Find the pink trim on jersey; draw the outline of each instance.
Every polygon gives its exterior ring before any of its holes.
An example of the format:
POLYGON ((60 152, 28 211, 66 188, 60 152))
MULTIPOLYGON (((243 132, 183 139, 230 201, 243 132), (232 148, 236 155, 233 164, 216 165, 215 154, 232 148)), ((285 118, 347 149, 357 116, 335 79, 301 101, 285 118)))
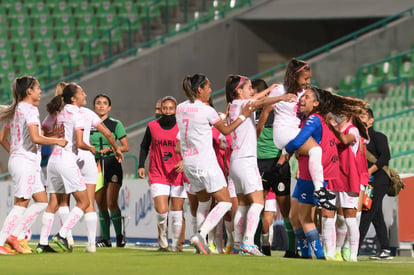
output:
POLYGON ((149 184, 157 183, 162 184, 178 186, 183 185, 183 178, 182 180, 183 173, 177 173, 175 170, 175 165, 182 160, 181 156, 175 152, 176 138, 178 131, 177 123, 172 129, 168 130, 163 129, 159 124, 159 120, 156 120, 149 123, 148 127, 151 133, 150 158, 149 171, 148 169, 149 184))
POLYGON ((37 126, 40 124, 37 122, 30 122, 32 123, 27 123, 27 126, 36 125, 37 126))
POLYGON ((97 128, 95 127, 99 125, 102 124, 102 121, 100 121, 93 125, 94 128, 97 128))
POLYGON ((212 122, 211 121, 211 125, 213 125, 217 123, 217 122, 221 120, 221 118, 218 118, 218 119, 212 122))
POLYGON ((365 186, 367 185, 369 180, 368 165, 366 155, 366 147, 365 145, 366 141, 365 139, 361 137, 360 140, 360 144, 359 149, 356 155, 356 159, 358 171, 360 176, 360 183, 365 186))
MULTIPOLYGON (((328 188, 333 191, 354 192, 359 193, 360 189, 360 179, 356 159, 355 155, 350 144, 347 145, 340 142, 337 146, 338 151, 339 165, 339 177, 337 181, 328 184, 328 188)), ((351 123, 342 131, 345 135, 349 133, 351 128, 356 128, 351 123)))
MULTIPOLYGON (((320 119, 322 127, 322 136, 321 140, 319 144, 322 150, 322 163, 324 176, 324 180, 328 180, 329 182, 334 181, 338 178, 339 171, 338 154, 336 144, 339 142, 332 131, 330 130, 325 121, 319 114, 314 114, 310 116, 316 116, 320 119)), ((300 178, 304 180, 312 180, 311 176, 309 172, 309 156, 299 156, 298 158, 299 170, 300 178)), ((303 126, 306 121, 302 122, 302 127, 303 126)))
POLYGON ((77 127, 76 126, 75 131, 78 130, 83 130, 86 128, 82 126, 81 127, 77 127))

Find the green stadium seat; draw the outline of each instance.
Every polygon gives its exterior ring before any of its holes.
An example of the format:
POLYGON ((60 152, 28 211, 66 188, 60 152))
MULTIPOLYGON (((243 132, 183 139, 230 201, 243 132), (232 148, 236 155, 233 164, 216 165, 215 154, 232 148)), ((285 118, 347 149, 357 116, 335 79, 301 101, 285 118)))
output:
POLYGON ((72 28, 73 30, 75 27, 75 23, 74 19, 71 15, 67 14, 60 14, 62 15, 55 19, 55 28, 57 32, 57 34, 63 29, 68 27, 68 26, 72 28))
POLYGON ((118 16, 125 17, 131 14, 138 14, 139 10, 138 5, 132 1, 121 1, 118 3, 122 3, 117 5, 118 11, 118 16))
POLYGON ((394 79, 395 77, 394 64, 389 62, 385 62, 385 63, 377 65, 376 69, 377 75, 378 78, 384 80, 394 79))
POLYGON ((24 0, 24 6, 29 8, 32 9, 39 3, 43 3, 42 4, 44 3, 37 0, 24 0))
POLYGON ((413 80, 414 78, 414 63, 412 62, 406 61, 401 65, 399 69, 400 77, 405 77, 411 80, 413 80))
POLYGON ((20 25, 22 26, 18 26, 17 29, 13 32, 11 32, 12 37, 11 35, 10 41, 13 43, 20 43, 20 41, 26 39, 30 39, 31 35, 30 34, 30 29, 27 28, 27 27, 20 25))
POLYGON ((17 16, 11 19, 10 21, 11 25, 10 30, 12 32, 18 31, 18 28, 22 26, 27 29, 30 30, 31 28, 31 23, 29 18, 27 15, 19 14, 19 16, 17 16))
POLYGON ((96 27, 92 25, 87 25, 87 26, 79 30, 79 38, 78 40, 83 43, 88 43, 90 39, 95 38, 97 34, 96 27))
POLYGON ((22 64, 23 65, 19 66, 19 74, 22 75, 33 75, 38 71, 37 62, 34 60, 29 59, 25 59, 22 64))
MULTIPOLYGON (((130 14, 126 17, 119 16, 118 19, 120 20, 124 20, 122 19, 126 18, 130 21, 131 25, 131 31, 134 32, 141 31, 142 29, 142 24, 141 22, 142 18, 137 14, 130 14)), ((124 23, 120 26, 122 32, 128 32, 128 24, 124 23)))
POLYGON ((27 16, 27 14, 25 10, 23 8, 23 4, 20 2, 14 2, 13 5, 12 3, 8 9, 8 17, 11 18, 15 18, 21 15, 27 16))
POLYGON ((87 26, 91 26, 96 27, 98 26, 97 18, 92 14, 85 14, 77 18, 77 24, 76 29, 79 30, 86 28, 87 26))
POLYGON ((65 25, 67 26, 62 26, 62 28, 58 31, 56 33, 56 37, 55 41, 61 43, 65 43, 66 40, 72 38, 76 38, 76 35, 74 27, 70 25, 65 25))
POLYGON ((35 5, 31 7, 31 10, 30 17, 36 19, 34 18, 38 18, 43 14, 47 16, 49 16, 49 10, 46 6, 42 1, 34 0, 35 4, 35 5))
POLYGON ((88 1, 81 1, 78 8, 74 9, 74 17, 79 18, 84 16, 85 15, 89 15, 93 16, 95 15, 94 10, 92 5, 90 5, 88 1))
POLYGON ((33 42, 37 43, 37 44, 41 43, 46 39, 53 39, 53 27, 51 26, 43 25, 38 28, 34 29, 33 30, 33 42))
POLYGON ((105 16, 110 14, 114 16, 116 15, 116 11, 115 6, 111 5, 111 2, 107 0, 105 1, 103 1, 97 6, 96 17, 100 18, 105 17, 105 16))
POLYGON ((341 79, 339 85, 339 91, 350 91, 355 89, 355 78, 353 76, 349 75, 341 79))
POLYGON ((55 7, 51 7, 52 15, 53 18, 57 19, 63 15, 68 15, 69 17, 73 17, 72 16, 71 6, 70 8, 65 1, 59 1, 53 6, 55 7))
POLYGON ((61 1, 51 0, 44 0, 46 7, 49 7, 47 8, 52 9, 56 7, 61 1))
POLYGON ((53 61, 57 60, 59 56, 58 51, 54 42, 48 47, 43 46, 39 49, 45 53, 41 55, 39 57, 39 67, 43 67, 53 63, 53 61))
POLYGON ((51 17, 46 13, 41 13, 43 14, 38 14, 38 16, 33 19, 33 29, 42 27, 40 26, 45 26, 45 25, 49 27, 53 27, 53 21, 51 17))
MULTIPOLYGON (((69 54, 71 59, 71 62, 72 70, 76 70, 83 66, 83 57, 81 53, 81 51, 80 44, 76 41, 77 40, 73 38, 67 40, 65 44, 61 44, 60 53, 63 54, 69 54)), ((62 62, 62 63, 65 68, 69 68, 69 60, 65 58, 62 62)))

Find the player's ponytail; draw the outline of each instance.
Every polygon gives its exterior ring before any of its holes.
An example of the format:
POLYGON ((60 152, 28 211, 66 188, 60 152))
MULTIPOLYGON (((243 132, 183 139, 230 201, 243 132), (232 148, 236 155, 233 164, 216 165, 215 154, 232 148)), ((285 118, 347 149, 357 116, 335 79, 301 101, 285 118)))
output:
POLYGON ((182 83, 182 87, 185 94, 188 100, 193 103, 195 99, 199 98, 198 97, 198 88, 204 88, 204 87, 207 82, 207 78, 205 75, 201 74, 195 74, 191 76, 187 75, 184 79, 182 83))

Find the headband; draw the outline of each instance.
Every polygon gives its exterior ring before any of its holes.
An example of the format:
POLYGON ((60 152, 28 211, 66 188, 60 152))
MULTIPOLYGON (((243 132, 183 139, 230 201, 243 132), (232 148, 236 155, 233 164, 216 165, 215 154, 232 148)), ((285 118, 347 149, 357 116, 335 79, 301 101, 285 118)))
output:
POLYGON ((296 69, 295 74, 301 71, 307 67, 308 67, 308 64, 306 64, 304 65, 297 70, 296 69))
POLYGON ((236 87, 233 91, 233 92, 237 90, 247 79, 248 81, 248 78, 244 76, 240 76, 240 79, 238 85, 236 87))

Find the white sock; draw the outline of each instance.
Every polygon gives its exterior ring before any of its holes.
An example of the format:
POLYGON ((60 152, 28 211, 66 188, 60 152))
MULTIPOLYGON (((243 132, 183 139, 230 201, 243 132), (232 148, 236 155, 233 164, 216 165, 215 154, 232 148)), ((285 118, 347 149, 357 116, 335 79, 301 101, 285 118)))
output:
POLYGON ((216 227, 215 227, 211 229, 209 233, 208 231, 208 237, 207 237, 209 245, 210 243, 214 243, 216 236, 216 227))
POLYGON ((358 249, 359 243, 359 227, 358 227, 356 218, 345 218, 345 223, 348 229, 348 236, 350 247, 350 259, 353 260, 357 260, 358 249))
POLYGON ((67 238, 68 231, 70 231, 77 223, 82 217, 84 215, 84 211, 78 207, 76 205, 70 212, 67 218, 61 228, 59 232, 59 235, 64 238, 67 238))
POLYGON ((323 245, 326 251, 326 256, 332 258, 334 258, 336 250, 336 240, 335 223, 335 219, 333 218, 329 218, 323 217, 322 220, 322 229, 323 245))
POLYGON ((223 217, 218 223, 215 230, 216 234, 214 242, 218 253, 222 253, 223 251, 223 239, 224 241, 223 234, 223 217))
POLYGON ((157 221, 158 221, 157 225, 160 231, 160 234, 167 234, 167 226, 168 212, 162 214, 157 212, 157 221))
POLYGON ((336 227, 336 251, 341 251, 343 246, 344 246, 347 233, 347 225, 346 227, 344 216, 342 215, 337 214, 336 227))
POLYGON ((227 242, 226 246, 232 246, 234 245, 233 232, 233 222, 231 221, 224 221, 225 228, 227 237, 227 242))
POLYGON ((86 213, 84 218, 86 223, 87 234, 88 238, 88 246, 94 246, 96 245, 96 241, 97 223, 98 218, 96 212, 89 212, 87 213, 86 213))
POLYGON ((196 234, 198 232, 197 221, 197 217, 195 216, 191 216, 191 223, 193 231, 193 234, 196 234))
POLYGON ((48 240, 52 226, 53 226, 54 216, 55 216, 54 213, 44 212, 43 216, 42 217, 42 223, 40 237, 39 244, 44 245, 48 245, 48 240))
POLYGON ((245 229, 246 219, 247 213, 249 206, 243 205, 239 205, 236 211, 234 219, 234 246, 238 249, 240 248, 240 244, 243 238, 244 233, 245 229))
POLYGON ((269 244, 271 245, 273 241, 274 230, 273 229, 273 225, 274 224, 270 225, 269 230, 269 244))
POLYGON ((269 233, 265 233, 264 235, 262 232, 261 237, 262 246, 270 246, 269 237, 269 233))
POLYGON ((197 231, 200 230, 201 226, 202 225, 210 210, 211 204, 211 199, 205 202, 199 202, 198 205, 196 217, 197 217, 197 231))
POLYGON ((37 218, 41 213, 41 212, 45 210, 48 204, 46 203, 33 203, 26 209, 23 215, 21 222, 17 225, 13 231, 12 235, 16 236, 18 240, 21 240, 25 238, 25 234, 26 232, 32 225, 36 220, 37 218))
POLYGON ((172 221, 172 247, 176 247, 178 246, 178 242, 181 234, 182 228, 182 219, 183 211, 170 211, 170 213, 172 221))
POLYGON ((200 234, 204 239, 208 233, 217 225, 220 220, 225 214, 225 213, 231 209, 232 204, 229 202, 218 202, 216 205, 210 212, 205 219, 205 220, 200 228, 200 234))
MULTIPOLYGON (((61 227, 62 226, 64 222, 67 218, 70 212, 70 210, 69 206, 60 206, 57 212, 59 219, 61 227)), ((67 238, 72 238, 72 232, 70 229, 67 234, 67 238)))
POLYGON ((264 207, 262 204, 254 203, 252 203, 249 208, 247 214, 246 227, 243 242, 247 245, 253 245, 254 243, 254 236, 256 232, 260 219, 260 215, 264 207))
POLYGON ((0 245, 3 245, 8 237, 12 234, 14 228, 19 224, 23 217, 24 213, 27 209, 24 207, 14 205, 11 210, 9 214, 7 216, 5 220, 2 228, 0 232, 0 245))
POLYGON ((322 151, 321 147, 317 146, 310 149, 308 153, 309 157, 309 171, 316 191, 323 187, 323 183, 324 179, 322 161, 322 151))

